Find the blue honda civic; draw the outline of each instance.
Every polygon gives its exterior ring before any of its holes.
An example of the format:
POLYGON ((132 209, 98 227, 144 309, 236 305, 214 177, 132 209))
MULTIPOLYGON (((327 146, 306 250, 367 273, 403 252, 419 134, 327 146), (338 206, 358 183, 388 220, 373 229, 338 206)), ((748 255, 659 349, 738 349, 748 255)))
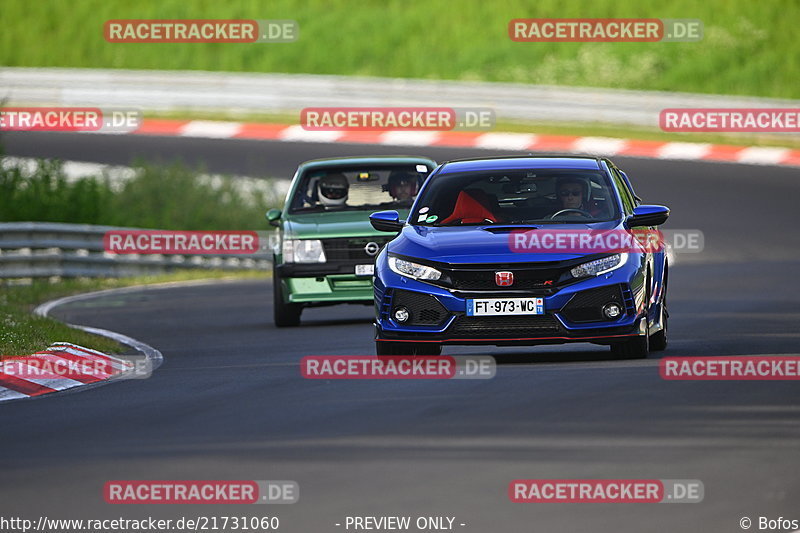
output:
POLYGON ((439 355, 443 345, 486 345, 509 346, 586 342, 610 346, 614 355, 625 358, 646 357, 649 352, 667 348, 667 257, 663 246, 653 246, 639 238, 625 238, 640 232, 653 232, 668 219, 669 209, 659 205, 642 205, 625 174, 606 158, 514 156, 451 161, 440 165, 429 175, 412 206, 408 220, 401 220, 397 211, 380 211, 369 216, 374 229, 398 233, 377 255, 374 279, 376 347, 377 355, 439 355))

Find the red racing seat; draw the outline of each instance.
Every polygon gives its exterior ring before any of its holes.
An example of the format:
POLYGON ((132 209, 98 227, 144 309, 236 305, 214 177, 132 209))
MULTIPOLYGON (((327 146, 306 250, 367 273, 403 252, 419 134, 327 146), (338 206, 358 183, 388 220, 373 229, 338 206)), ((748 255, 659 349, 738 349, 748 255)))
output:
POLYGON ((489 220, 494 223, 498 222, 497 218, 489 208, 490 201, 488 196, 484 191, 472 189, 474 190, 461 190, 458 196, 452 213, 440 223, 447 224, 458 221, 463 224, 474 224, 489 220))

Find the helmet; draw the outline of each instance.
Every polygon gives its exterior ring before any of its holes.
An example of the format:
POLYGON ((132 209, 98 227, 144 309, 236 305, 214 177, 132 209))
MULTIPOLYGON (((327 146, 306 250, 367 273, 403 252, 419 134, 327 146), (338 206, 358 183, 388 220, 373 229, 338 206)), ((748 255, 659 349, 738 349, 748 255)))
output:
POLYGON ((344 205, 347 201, 349 188, 349 183, 346 177, 342 174, 338 173, 329 174, 319 180, 317 184, 318 192, 318 197, 321 204, 327 207, 340 206, 344 205))
POLYGON ((388 180, 388 191, 393 198, 397 198, 397 188, 404 184, 412 184, 411 197, 416 195, 418 191, 419 178, 417 174, 408 171, 400 170, 395 170, 390 173, 388 180))

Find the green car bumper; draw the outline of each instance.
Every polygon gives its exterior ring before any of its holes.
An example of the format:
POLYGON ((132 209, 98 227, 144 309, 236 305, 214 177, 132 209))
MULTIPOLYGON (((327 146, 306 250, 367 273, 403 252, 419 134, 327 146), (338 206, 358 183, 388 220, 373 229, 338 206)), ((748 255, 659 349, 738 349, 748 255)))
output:
POLYGON ((288 295, 289 303, 313 303, 322 302, 329 303, 355 301, 372 302, 374 298, 372 282, 372 277, 337 274, 310 278, 285 278, 281 280, 285 287, 284 294, 288 295))
POLYGON ((285 303, 323 304, 341 302, 357 302, 361 301, 370 303, 374 300, 374 296, 371 275, 354 275, 353 266, 343 265, 336 266, 330 265, 311 265, 281 264, 276 266, 278 277, 282 285, 282 292, 285 303))

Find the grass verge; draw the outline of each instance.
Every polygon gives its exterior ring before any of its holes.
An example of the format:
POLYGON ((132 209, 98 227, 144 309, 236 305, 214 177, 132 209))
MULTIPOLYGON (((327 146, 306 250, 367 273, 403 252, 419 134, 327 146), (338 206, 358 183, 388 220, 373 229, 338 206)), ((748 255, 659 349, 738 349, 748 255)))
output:
POLYGON ((502 81, 554 85, 641 89, 791 98, 800 98, 800 49, 796 38, 800 4, 795 0, 752 1, 746 0, 671 0, 596 0, 592 2, 509 0, 502 2, 434 0, 366 0, 359 2, 332 2, 321 0, 232 0, 225 2, 170 0, 109 1, 3 0, 3 14, 8 23, 0 34, 0 64, 8 66, 147 69, 332 74, 431 79, 502 81), (108 43, 103 36, 103 24, 110 19, 291 19, 299 22, 299 41, 282 44, 236 44, 108 43), (704 23, 703 39, 698 42, 609 43, 599 42, 513 42, 507 33, 510 20, 518 18, 638 18, 699 19, 704 23))
POLYGON ((235 272, 211 270, 206 271, 192 270, 154 276, 106 279, 72 279, 55 282, 37 281, 27 285, 0 285, 0 350, 0 357, 29 354, 46 348, 53 342, 69 342, 109 353, 121 353, 125 348, 114 341, 72 328, 55 319, 34 316, 31 312, 36 306, 47 301, 70 295, 106 289, 148 284, 205 279, 261 279, 269 274, 262 271, 240 271, 235 272))

